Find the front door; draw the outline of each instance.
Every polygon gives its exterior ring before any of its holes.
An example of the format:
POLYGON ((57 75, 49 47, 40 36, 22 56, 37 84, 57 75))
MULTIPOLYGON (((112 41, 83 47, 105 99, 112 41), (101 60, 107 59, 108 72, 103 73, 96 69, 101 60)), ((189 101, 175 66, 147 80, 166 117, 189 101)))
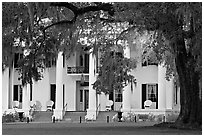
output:
POLYGON ((82 111, 86 111, 88 109, 89 95, 89 90, 85 88, 83 88, 79 90, 79 110, 82 111))
POLYGON ((13 101, 19 101, 19 108, 22 109, 22 94, 23 94, 21 85, 14 85, 13 99, 13 101))
POLYGON ((88 109, 89 95, 89 90, 84 90, 85 95, 84 98, 84 110, 86 111, 88 109))

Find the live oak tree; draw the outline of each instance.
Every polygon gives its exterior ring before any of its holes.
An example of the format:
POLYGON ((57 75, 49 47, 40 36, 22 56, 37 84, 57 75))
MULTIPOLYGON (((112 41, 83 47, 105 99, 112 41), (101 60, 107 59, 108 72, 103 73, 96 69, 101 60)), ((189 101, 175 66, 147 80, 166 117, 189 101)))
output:
MULTIPOLYGON (((152 43, 149 44, 156 54, 158 62, 160 63, 164 61, 167 68, 167 74, 169 77, 174 76, 174 78, 178 76, 178 82, 180 87, 181 99, 181 108, 179 116, 176 122, 176 125, 185 125, 190 126, 201 125, 202 113, 201 99, 199 96, 202 70, 202 55, 201 48, 202 44, 201 40, 202 32, 202 22, 201 18, 202 12, 202 7, 201 3, 149 3, 145 2, 131 3, 96 3, 92 2, 82 3, 56 2, 46 3, 30 3, 26 4, 27 8, 26 21, 22 20, 23 22, 27 22, 29 27, 25 27, 30 31, 26 31, 29 41, 28 45, 32 45, 35 30, 36 28, 39 35, 46 39, 53 36, 60 43, 57 51, 62 50, 69 53, 77 49, 81 49, 85 46, 79 42, 82 39, 79 37, 91 37, 89 47, 94 47, 94 54, 98 49, 98 45, 113 45, 120 39, 130 34, 130 32, 136 29, 141 32, 146 31, 154 33, 152 43), (102 38, 97 41, 98 36, 101 25, 109 25, 113 23, 124 23, 124 22, 128 23, 128 28, 123 28, 122 32, 111 40, 105 41, 108 39, 102 38), (35 26, 36 22, 38 23, 42 20, 47 23, 35 26)), ((9 40, 15 41, 14 40, 12 35, 16 33, 11 33, 9 40)), ((18 7, 18 3, 14 3, 13 7, 18 7)), ((9 26, 8 29, 4 32, 9 32, 9 26)), ((128 43, 134 46, 129 40, 128 43)), ((13 20, 16 17, 15 14, 13 20)))
POLYGON ((119 3, 118 5, 120 13, 120 17, 129 13, 129 17, 125 16, 124 20, 129 20, 133 26, 138 26, 144 29, 155 32, 155 42, 151 45, 154 47, 160 61, 165 60, 165 63, 168 69, 168 74, 174 74, 175 77, 178 74, 179 85, 180 87, 180 100, 181 107, 179 116, 176 122, 176 125, 184 125, 192 127, 201 125, 202 121, 202 103, 200 95, 201 93, 201 79, 202 69, 201 71, 202 59, 202 43, 201 39, 202 33, 202 23, 201 19, 202 13, 202 7, 201 3, 119 3))
MULTIPOLYGON (((28 9, 28 5, 25 3, 2 3, 2 47, 3 51, 2 56, 2 67, 3 71, 7 66, 9 69, 9 77, 13 68, 14 60, 15 53, 19 53, 23 55, 17 62, 18 66, 17 70, 19 71, 20 77, 18 78, 22 80, 22 86, 25 86, 26 84, 30 84, 30 88, 32 93, 32 88, 33 80, 36 81, 40 80, 43 76, 42 75, 42 71, 48 64, 50 58, 55 58, 56 54, 56 45, 58 45, 56 37, 48 33, 45 40, 43 34, 40 29, 44 25, 42 21, 36 19, 37 17, 34 18, 34 24, 31 26, 30 21, 28 9)), ((9 78, 9 81, 10 83, 11 78, 9 78)))
MULTIPOLYGON (((164 59, 168 70, 167 74, 176 76, 177 74, 179 79, 181 98, 181 108, 179 116, 176 122, 177 125, 183 125, 192 126, 201 125, 202 111, 201 103, 201 99, 199 96, 199 89, 201 85, 199 86, 202 71, 201 68, 201 60, 202 56, 201 49, 202 41, 201 43, 202 25, 201 17, 202 13, 202 7, 201 3, 114 3, 110 3, 106 5, 107 9, 103 10, 108 12, 110 16, 105 17, 107 18, 100 18, 101 21, 108 22, 129 22, 130 26, 129 31, 132 28, 139 28, 144 30, 153 31, 155 32, 155 42, 151 45, 156 48, 154 49, 158 56, 158 61, 159 59, 161 63, 164 59)), ((78 8, 72 6, 68 8, 71 9, 76 16, 77 14, 78 8)), ((102 6, 104 5, 98 2, 97 6, 102 6)), ((74 21, 74 17, 72 21, 74 21)))

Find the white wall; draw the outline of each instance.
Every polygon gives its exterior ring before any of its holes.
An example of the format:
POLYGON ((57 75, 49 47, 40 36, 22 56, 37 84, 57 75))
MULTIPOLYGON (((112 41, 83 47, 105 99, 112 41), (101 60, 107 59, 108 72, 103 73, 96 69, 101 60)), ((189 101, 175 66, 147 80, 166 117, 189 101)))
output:
POLYGON ((155 65, 151 65, 142 67, 140 62, 139 64, 138 62, 138 64, 137 68, 132 71, 131 74, 135 76, 137 84, 136 83, 136 87, 133 83, 133 92, 131 96, 132 98, 131 97, 132 104, 131 102, 132 109, 138 109, 142 108, 142 84, 157 84, 158 82, 158 67, 155 65))
POLYGON ((50 89, 49 74, 49 69, 45 69, 45 71, 43 73, 43 79, 37 82, 34 82, 33 87, 33 101, 38 101, 40 102, 42 106, 41 110, 44 111, 46 110, 46 103, 49 99, 50 101, 50 89))
POLYGON ((65 101, 65 105, 67 102, 67 110, 70 111, 75 111, 76 109, 76 81, 79 81, 81 79, 81 75, 67 75, 67 73, 64 77, 64 81, 63 79, 65 86, 65 97, 66 95, 65 101))
POLYGON ((49 80, 50 84, 56 84, 56 67, 47 68, 49 69, 49 80))
POLYGON ((103 93, 101 93, 99 97, 100 107, 100 111, 105 111, 106 109, 107 95, 106 95, 103 93))
POLYGON ((9 88, 8 90, 9 76, 9 70, 7 67, 4 71, 3 73, 2 71, 2 112, 4 112, 4 110, 8 109, 8 96, 9 88))

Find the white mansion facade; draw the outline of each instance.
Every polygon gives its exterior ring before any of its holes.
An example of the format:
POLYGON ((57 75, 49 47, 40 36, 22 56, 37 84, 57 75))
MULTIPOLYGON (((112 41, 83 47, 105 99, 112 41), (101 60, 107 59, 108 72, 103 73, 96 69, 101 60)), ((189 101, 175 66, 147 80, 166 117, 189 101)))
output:
MULTIPOLYGON (((56 62, 44 70, 42 80, 33 83, 32 90, 32 94, 30 91, 30 87, 29 85, 22 87, 21 80, 19 80, 19 75, 17 69, 16 58, 14 62, 14 66, 10 75, 9 74, 9 68, 5 69, 2 73, 2 108, 3 112, 13 109, 13 101, 19 101, 19 106, 18 111, 23 111, 27 116, 29 113, 30 105, 30 101, 38 102, 41 107, 38 107, 39 111, 47 111, 46 101, 52 100, 54 103, 53 109, 54 115, 57 119, 63 119, 63 111, 87 111, 87 119, 92 119, 96 120, 99 111, 105 111, 108 100, 113 100, 112 110, 125 112, 146 113, 152 112, 153 113, 164 114, 169 111, 179 110, 180 104, 180 93, 172 78, 169 82, 165 78, 166 69, 161 65, 142 64, 142 62, 138 62, 137 67, 130 73, 136 77, 136 83, 132 87, 132 91, 130 84, 124 88, 123 93, 114 93, 107 95, 103 94, 96 94, 96 91, 92 87, 92 85, 96 80, 98 73, 96 64, 96 57, 91 53, 81 55, 77 52, 73 53, 69 58, 64 57, 62 52, 59 52, 56 62), (150 109, 145 109, 144 104, 145 100, 151 100, 152 102, 150 109)), ((134 50, 130 50, 128 46, 125 51, 125 57, 134 57, 134 50)), ((14 56, 18 59, 18 53, 14 56)))

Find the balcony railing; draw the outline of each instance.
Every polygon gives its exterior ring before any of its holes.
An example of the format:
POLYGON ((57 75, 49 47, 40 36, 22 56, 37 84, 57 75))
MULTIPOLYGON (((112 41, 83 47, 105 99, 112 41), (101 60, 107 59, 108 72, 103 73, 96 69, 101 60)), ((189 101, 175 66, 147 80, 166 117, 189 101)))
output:
POLYGON ((89 73, 89 68, 87 67, 67 67, 67 73, 70 74, 78 74, 85 73, 89 73))
MULTIPOLYGON (((70 74, 78 74, 85 73, 89 73, 89 68, 87 67, 67 67, 67 73, 70 74)), ((98 73, 101 67, 97 67, 96 73, 98 73)))

